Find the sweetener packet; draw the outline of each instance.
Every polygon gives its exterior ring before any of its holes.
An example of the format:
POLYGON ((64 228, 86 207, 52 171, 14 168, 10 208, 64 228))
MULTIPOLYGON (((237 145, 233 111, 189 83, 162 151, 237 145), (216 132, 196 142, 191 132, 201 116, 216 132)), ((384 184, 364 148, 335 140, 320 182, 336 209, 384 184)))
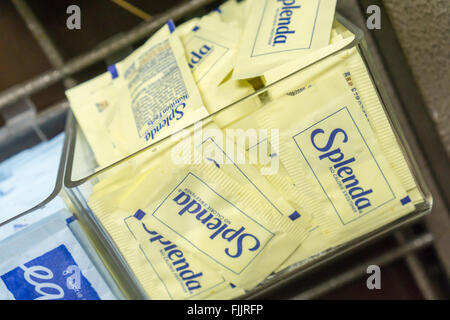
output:
POLYGON ((304 209, 302 205, 304 195, 295 187, 295 183, 288 173, 280 158, 279 139, 278 130, 269 130, 269 128, 263 127, 258 120, 265 111, 264 107, 227 126, 224 130, 226 132, 234 131, 241 141, 244 140, 245 146, 245 155, 248 160, 271 185, 278 195, 284 199, 301 215, 298 220, 308 230, 312 217, 311 213, 304 209), (260 135, 251 135, 255 131, 259 131, 260 135))
MULTIPOLYGON (((287 77, 297 70, 300 70, 310 65, 310 67, 301 73, 309 72, 312 74, 318 74, 315 69, 317 64, 314 63, 333 53, 337 52, 350 44, 355 39, 355 35, 348 30, 336 20, 334 20, 331 34, 329 44, 321 48, 305 54, 301 59, 295 59, 282 64, 264 72, 262 78, 265 85, 269 85, 287 77)), ((285 80, 284 81, 286 87, 298 87, 299 82, 297 77, 292 77, 285 80)), ((319 62, 324 70, 327 64, 327 66, 334 63, 331 58, 327 58, 320 62, 319 62)), ((286 92, 283 88, 279 88, 272 88, 270 92, 279 91, 281 95, 286 92)), ((272 94, 276 96, 276 92, 272 94)))
POLYGON ((250 5, 249 16, 243 32, 238 52, 237 59, 232 78, 236 80, 258 77, 264 74, 264 72, 294 59, 301 59, 305 54, 328 45, 337 0, 264 0, 262 1, 252 1, 250 5))
MULTIPOLYGON (((203 156, 207 161, 212 162, 231 178, 241 186, 260 195, 261 201, 266 201, 278 214, 289 218, 305 230, 309 228, 309 224, 304 220, 306 220, 300 207, 293 206, 285 197, 271 185, 266 177, 277 172, 279 164, 272 154, 268 154, 268 150, 266 144, 258 140, 256 136, 248 136, 241 130, 221 130, 215 124, 205 125, 202 129, 202 139, 196 137, 198 132, 194 131, 194 139, 201 141, 203 156), (249 150, 257 146, 258 144, 259 154, 249 153, 249 150), (254 165, 255 163, 259 164, 264 163, 268 167, 262 168, 254 165)), ((261 138, 265 136, 265 132, 260 130, 259 137, 261 138)), ((195 141, 194 145, 198 145, 195 141)))
POLYGON ((188 251, 178 246, 177 241, 155 231, 147 224, 141 221, 146 214, 140 210, 133 213, 112 207, 108 208, 108 203, 102 202, 102 208, 95 206, 96 211, 109 210, 108 218, 104 220, 106 229, 113 235, 113 239, 117 244, 120 251, 124 258, 150 299, 156 300, 207 299, 230 299, 242 294, 242 290, 232 285, 213 269, 198 259, 188 251))
MULTIPOLYGON (((423 201, 424 196, 421 194, 414 177, 404 156, 396 135, 393 130, 392 125, 382 104, 369 72, 360 54, 356 48, 350 48, 337 53, 289 77, 284 82, 283 89, 279 86, 275 86, 270 92, 271 99, 275 100, 279 97, 286 94, 291 95, 295 95, 304 91, 314 82, 333 74, 338 75, 348 84, 347 89, 353 96, 355 102, 359 106, 375 135, 390 165, 393 169, 410 197, 411 201, 415 204, 423 201)), ((274 81, 286 75, 287 68, 281 73, 281 68, 271 71, 268 79, 274 81)), ((337 26, 340 34, 347 31, 341 26, 337 26)))
POLYGON ((181 40, 185 49, 187 61, 194 78, 201 92, 218 86, 232 70, 234 63, 240 30, 233 29, 231 25, 218 21, 206 23, 201 19, 200 22, 188 33, 182 36, 181 40), (225 30, 228 30, 228 34, 225 34, 225 30))
POLYGON ((108 128, 114 143, 124 154, 128 155, 137 151, 168 136, 198 120, 208 115, 208 111, 204 108, 202 100, 185 58, 185 51, 177 34, 172 32, 176 31, 173 22, 169 22, 156 33, 142 46, 115 66, 118 79, 119 90, 124 93, 117 102, 116 113, 108 128))
MULTIPOLYGON (((280 157, 295 185, 308 199, 303 205, 313 216, 313 224, 321 230, 322 238, 318 247, 324 250, 333 245, 338 245, 374 230, 415 209, 408 194, 386 158, 378 141, 364 114, 351 93, 345 80, 338 74, 332 74, 314 83, 299 95, 279 97, 261 118, 264 124, 280 128, 280 157), (297 114, 295 120, 286 115, 293 113, 297 114)), ((300 260, 296 252, 283 266, 300 260)))
POLYGON ((195 26, 197 25, 200 20, 200 18, 195 18, 197 17, 193 18, 184 22, 176 27, 175 31, 174 31, 180 38, 190 33, 195 26))
POLYGON ((255 91, 252 85, 245 80, 233 80, 229 79, 216 87, 204 92, 202 96, 206 107, 210 114, 214 114, 212 117, 214 121, 219 127, 224 128, 238 120, 258 110, 262 106, 261 102, 257 96, 248 97, 255 92, 255 91))
MULTIPOLYGON (((252 94, 254 91, 253 87, 245 80, 231 80, 230 76, 234 65, 240 33, 240 29, 234 25, 229 23, 224 23, 217 19, 205 19, 203 17, 190 33, 185 34, 181 39, 184 45, 186 52, 188 64, 192 72, 205 106, 209 113, 212 114, 252 94)), ((245 106, 241 104, 239 107, 232 107, 214 116, 214 121, 221 127, 226 125, 259 108, 260 104, 258 98, 246 99, 245 106)))
MULTIPOLYGON (((310 227, 308 223, 309 219, 305 218, 306 213, 298 207, 292 205, 263 177, 264 170, 277 172, 278 162, 272 160, 271 156, 264 157, 260 155, 260 162, 267 164, 271 161, 272 163, 260 171, 255 167, 245 151, 247 140, 240 130, 232 132, 231 130, 223 131, 211 120, 200 127, 194 128, 193 132, 182 132, 178 135, 182 137, 180 142, 167 143, 163 146, 159 146, 156 152, 149 156, 142 154, 142 160, 136 161, 134 173, 130 172, 129 167, 125 167, 115 175, 120 177, 124 173, 134 177, 133 179, 117 179, 111 187, 116 189, 126 187, 122 194, 115 196, 113 201, 120 200, 120 205, 133 210, 137 210, 146 203, 146 195, 135 191, 148 188, 152 182, 151 177, 152 172, 168 161, 167 156, 157 159, 165 152, 171 152, 171 164, 186 166, 193 163, 198 164, 205 162, 213 164, 244 188, 253 191, 260 201, 265 202, 275 210, 279 215, 288 217, 302 228, 306 230, 310 227), (124 202, 123 198, 129 199, 124 202)), ((94 193, 91 198, 110 193, 112 189, 96 188, 100 185, 105 186, 106 179, 94 186, 94 193)), ((250 143, 256 143, 257 140, 250 138, 250 143)), ((262 149, 265 143, 260 143, 262 149)), ((177 137, 172 138, 179 141, 177 137)))
POLYGON ((89 202, 95 213, 102 212, 108 213, 108 220, 102 219, 105 227, 112 236, 113 241, 117 242, 117 246, 133 272, 150 299, 231 299, 244 294, 243 290, 230 283, 226 282, 222 276, 194 257, 188 251, 178 249, 175 241, 170 240, 164 235, 165 240, 153 242, 159 237, 152 237, 145 224, 139 221, 140 214, 130 214, 122 208, 132 208, 129 212, 135 210, 133 204, 140 204, 146 201, 146 193, 138 192, 149 187, 152 181, 146 179, 149 172, 161 164, 158 159, 160 154, 167 151, 175 143, 162 141, 151 148, 156 152, 150 152, 150 156, 145 153, 133 158, 127 163, 115 168, 114 173, 102 176, 100 180, 94 187, 89 202), (181 255, 183 260, 189 265, 182 264, 176 257, 181 255), (123 199, 127 199, 130 204, 126 205, 123 199), (174 259, 173 264, 168 263, 174 259))
MULTIPOLYGON (((296 217, 288 218, 278 212, 257 192, 238 183, 239 179, 229 176, 237 174, 230 170, 224 171, 216 159, 206 159, 207 163, 171 166, 173 152, 167 152, 154 158, 155 164, 135 179, 135 183, 124 191, 120 190, 114 194, 110 192, 105 193, 106 197, 100 197, 93 193, 89 202, 92 209, 122 251, 129 246, 128 241, 123 241, 117 230, 126 230, 121 220, 138 212, 143 217, 139 220, 150 230, 176 243, 178 247, 192 253, 196 258, 214 270, 229 282, 242 289, 250 289, 264 279, 290 255, 306 236, 306 230, 295 223, 296 217), (121 210, 120 217, 111 218, 111 202, 121 210), (152 193, 146 192, 151 185, 152 193), (155 181, 163 182, 155 185, 155 181)), ((145 238, 136 242, 148 241, 148 232, 145 238)))
POLYGON ((111 164, 121 158, 121 153, 110 137, 108 127, 115 113, 115 108, 116 102, 122 93, 118 90, 116 85, 110 73, 104 73, 88 81, 78 85, 66 91, 66 95, 69 101, 71 108, 95 156, 95 158, 100 166, 106 166, 111 164))
POLYGON ((0 249, 0 298, 18 300, 92 300, 117 299, 114 295, 82 247, 69 228, 65 219, 68 214, 64 211, 60 211, 31 225, 1 242, 0 249))

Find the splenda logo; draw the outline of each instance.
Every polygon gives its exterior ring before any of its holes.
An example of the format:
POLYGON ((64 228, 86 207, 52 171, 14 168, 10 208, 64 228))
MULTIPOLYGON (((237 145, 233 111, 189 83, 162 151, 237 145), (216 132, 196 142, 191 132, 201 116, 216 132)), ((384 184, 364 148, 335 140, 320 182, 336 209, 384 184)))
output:
POLYGON ((278 2, 282 2, 282 8, 278 12, 278 19, 273 42, 273 46, 280 44, 284 44, 287 42, 289 34, 293 34, 297 31, 290 29, 291 19, 294 13, 294 9, 299 9, 302 7, 299 5, 295 5, 297 0, 278 0, 278 2))
POLYGON ((360 212, 364 209, 371 206, 370 200, 367 196, 373 192, 372 189, 364 190, 364 188, 360 186, 353 169, 350 165, 356 161, 354 157, 345 159, 345 157, 339 146, 330 151, 330 150, 339 134, 342 143, 347 143, 349 139, 347 134, 343 129, 339 128, 334 129, 330 134, 327 142, 325 146, 318 146, 315 140, 317 135, 325 133, 323 129, 318 128, 311 132, 311 142, 318 151, 323 152, 318 156, 319 160, 327 159, 329 161, 333 164, 333 168, 337 170, 337 174, 344 186, 356 206, 360 212))
POLYGON ((165 239, 159 234, 155 231, 148 230, 144 223, 141 223, 145 231, 153 237, 149 238, 150 243, 159 242, 159 244, 163 246, 163 249, 178 274, 179 277, 183 280, 186 287, 190 292, 197 290, 201 288, 201 284, 199 278, 203 276, 203 272, 195 273, 189 268, 190 266, 184 257, 184 253, 174 244, 172 242, 165 239))
POLYGON ((244 240, 248 239, 245 243, 250 246, 246 249, 250 251, 257 251, 260 247, 260 240, 254 235, 250 233, 245 233, 246 228, 242 226, 238 229, 233 229, 229 227, 230 226, 216 217, 205 208, 188 194, 180 190, 179 193, 172 200, 181 208, 177 215, 183 216, 186 213, 194 215, 196 220, 210 230, 215 230, 209 237, 211 240, 218 239, 224 240, 236 244, 236 249, 232 252, 229 247, 225 249, 226 255, 232 258, 239 258, 242 254, 244 249, 244 240))
POLYGON ((165 128, 171 126, 172 121, 177 121, 183 118, 184 114, 184 110, 186 106, 186 103, 182 103, 173 108, 172 108, 169 114, 163 119, 156 125, 153 126, 145 135, 145 137, 146 141, 153 140, 154 140, 156 135, 165 128))
POLYGON ((205 44, 196 51, 191 51, 191 55, 188 59, 188 64, 190 68, 190 69, 194 69, 196 66, 202 62, 204 58, 212 53, 214 48, 205 44))

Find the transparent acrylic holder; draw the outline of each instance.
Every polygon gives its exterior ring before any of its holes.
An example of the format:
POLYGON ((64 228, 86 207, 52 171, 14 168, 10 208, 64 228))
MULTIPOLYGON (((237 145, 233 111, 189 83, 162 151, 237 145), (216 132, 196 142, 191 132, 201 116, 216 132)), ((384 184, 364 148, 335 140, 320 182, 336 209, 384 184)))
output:
MULTIPOLYGON (((19 172, 23 173, 24 167, 29 171, 32 166, 26 166, 28 162, 38 158, 44 154, 46 158, 44 162, 50 157, 52 161, 57 160, 58 164, 56 168, 52 168, 55 175, 46 177, 46 181, 41 181, 44 185, 37 186, 33 186, 33 181, 12 181, 16 176, 7 177, 11 182, 17 184, 11 187, 13 192, 20 192, 25 193, 30 190, 30 186, 41 188, 30 197, 20 198, 5 198, 14 203, 8 203, 7 207, 2 209, 0 213, 0 228, 12 221, 17 225, 22 225, 30 223, 34 221, 28 213, 50 203, 55 205, 56 201, 52 201, 58 194, 62 187, 62 178, 64 171, 65 157, 67 144, 66 137, 61 136, 54 138, 58 140, 46 141, 47 144, 44 150, 35 151, 29 155, 30 149, 21 150, 21 154, 17 154, 13 156, 23 156, 19 159, 12 159, 10 158, 4 161, 17 161, 12 163, 13 171, 19 172), (59 149, 59 139, 64 139, 64 143, 61 143, 61 148, 59 149), (55 153, 48 154, 49 149, 55 153), (18 161, 17 168, 14 164, 18 161), (23 161, 25 157, 28 161, 23 161), (48 145, 50 142, 51 146, 48 145)), ((33 171, 41 173, 45 170, 48 175, 47 169, 48 163, 43 164, 38 161, 32 165, 33 171)), ((40 147, 39 143, 30 148, 40 147)), ((8 197, 8 192, 4 195, 8 197)), ((63 200, 59 202, 63 204, 63 200)))
MULTIPOLYGON (((27 149, 22 150, 4 161, 12 161, 13 171, 20 172, 24 170, 24 166, 37 158, 45 156, 47 161, 50 156, 52 161, 58 159, 58 164, 54 169, 54 177, 46 176, 45 186, 39 185, 41 183, 31 180, 27 174, 28 181, 12 181, 16 176, 8 177, 11 183, 16 183, 12 190, 26 196, 20 199, 14 198, 13 199, 7 198, 11 203, 1 209, 0 216, 0 248, 3 244, 4 240, 28 226, 36 224, 54 211, 64 208, 65 204, 64 200, 58 196, 62 189, 66 150, 68 144, 67 135, 53 138, 55 139, 64 139, 62 144, 55 140, 49 141, 36 141, 36 144, 30 147, 27 144, 32 140, 29 135, 24 135, 25 141, 17 141, 22 145, 27 145, 27 149), (31 197, 27 198, 26 193, 30 191, 30 185, 34 188, 40 188, 36 197, 36 193, 31 197), (47 145, 37 151, 33 150, 30 157, 30 148, 37 148, 42 147, 42 143, 47 143, 47 145), (50 149, 53 153, 48 153, 50 149), (17 156, 22 157, 17 160, 17 156), (61 149, 58 148, 60 143, 61 149)), ((47 169, 48 163, 44 164, 46 167, 38 161, 33 164, 32 170, 42 174, 42 171, 47 169)))
MULTIPOLYGON (((171 136, 136 152, 108 166, 100 168, 97 164, 93 153, 76 120, 72 117, 68 122, 70 136, 64 180, 64 188, 71 202, 75 213, 96 247, 111 274, 126 297, 132 299, 144 299, 148 297, 119 249, 88 203, 94 187, 98 182, 127 166, 134 163, 143 162, 166 143, 170 143, 171 136)), ((430 212, 432 203, 432 199, 424 183, 392 108, 389 104, 381 84, 378 80, 363 38, 362 32, 341 16, 337 14, 337 20, 355 36, 354 40, 347 46, 324 57, 313 64, 318 63, 351 48, 356 48, 363 59, 379 99, 386 113, 398 143, 413 175, 423 201, 416 203, 414 211, 394 221, 345 243, 328 249, 270 276, 259 285, 238 298, 255 298, 290 281, 294 278, 309 270, 332 260, 336 257, 417 219, 430 212)), ((238 110, 244 107, 247 102, 253 99, 258 99, 264 108, 272 102, 265 102, 275 92, 287 92, 299 74, 308 70, 312 66, 307 66, 268 86, 263 87, 252 94, 203 119, 201 123, 206 123, 209 119, 214 119, 233 109, 238 110)), ((194 129, 194 124, 184 129, 194 129)))

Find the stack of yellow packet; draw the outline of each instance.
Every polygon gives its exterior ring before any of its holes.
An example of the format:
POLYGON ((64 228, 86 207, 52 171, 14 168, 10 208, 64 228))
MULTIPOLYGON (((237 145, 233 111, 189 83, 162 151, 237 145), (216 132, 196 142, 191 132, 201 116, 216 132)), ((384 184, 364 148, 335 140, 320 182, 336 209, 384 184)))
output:
POLYGON ((99 176, 88 204, 151 299, 227 299, 236 297, 253 288, 273 273, 372 231, 412 211, 422 199, 360 54, 356 48, 341 50, 354 40, 354 35, 333 19, 336 0, 229 0, 208 15, 188 21, 177 27, 170 22, 131 55, 97 78, 66 92, 74 112, 100 167, 104 167, 149 145, 156 143, 153 147, 99 176), (253 130, 262 133, 253 140, 247 134, 253 130), (263 85, 271 85, 263 94, 255 94, 263 85), (189 126, 211 114, 200 126, 189 126))

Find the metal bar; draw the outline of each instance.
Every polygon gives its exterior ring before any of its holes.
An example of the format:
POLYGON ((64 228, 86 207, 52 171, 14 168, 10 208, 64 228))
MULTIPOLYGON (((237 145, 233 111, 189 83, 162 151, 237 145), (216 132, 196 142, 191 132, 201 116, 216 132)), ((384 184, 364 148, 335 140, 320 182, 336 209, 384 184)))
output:
POLYGON ((63 117, 69 108, 69 103, 67 100, 63 100, 53 105, 52 105, 36 115, 33 121, 29 121, 23 126, 5 126, 0 128, 0 148, 5 146, 14 141, 23 135, 27 130, 31 130, 34 125, 35 125, 41 128, 48 122, 54 119, 63 117))
POLYGON ((69 106, 68 101, 62 101, 36 115, 33 121, 28 121, 22 126, 5 126, 0 128, 0 162, 27 148, 29 148, 37 144, 42 139, 38 139, 38 133, 36 128, 47 137, 52 137, 64 130, 65 120, 69 106))
MULTIPOLYGON (((27 27, 36 40, 51 64, 55 68, 62 68, 64 64, 64 60, 53 42, 46 32, 44 28, 28 5, 24 0, 11 0, 22 17, 27 27)), ((76 81, 72 78, 68 77, 69 78, 64 79, 64 84, 67 89, 76 85, 76 81)))
POLYGON ((44 125, 43 124, 51 119, 63 116, 70 108, 69 102, 66 100, 62 100, 50 106, 45 108, 42 112, 38 113, 37 117, 36 118, 36 123, 40 126, 44 125))
POLYGON ((433 236, 428 233, 414 239, 407 243, 389 251, 375 258, 369 260, 337 276, 319 284, 299 294, 292 297, 291 300, 304 300, 317 298, 327 293, 348 283, 361 277, 366 274, 367 267, 371 265, 385 266, 401 258, 410 253, 426 247, 432 244, 433 240, 433 236))
POLYGON ((144 20, 149 20, 153 17, 151 15, 131 4, 124 0, 110 0, 113 2, 124 9, 137 16, 144 20))
MULTIPOLYGON (((430 300, 436 300, 440 298, 438 293, 435 290, 430 282, 421 262, 419 260, 415 253, 412 252, 405 255, 405 260, 415 280, 418 287, 425 299, 430 300)), ((400 245, 404 245, 408 242, 408 238, 405 231, 399 231, 393 234, 396 240, 400 245)))
POLYGON ((100 61, 104 59, 111 53, 121 49, 146 37, 170 19, 176 20, 181 18, 210 3, 216 0, 192 0, 184 2, 160 15, 155 16, 152 20, 142 23, 114 42, 103 46, 76 58, 68 62, 63 66, 46 72, 25 82, 9 88, 0 93, 0 109, 9 104, 23 97, 28 96, 59 81, 64 78, 100 61))

